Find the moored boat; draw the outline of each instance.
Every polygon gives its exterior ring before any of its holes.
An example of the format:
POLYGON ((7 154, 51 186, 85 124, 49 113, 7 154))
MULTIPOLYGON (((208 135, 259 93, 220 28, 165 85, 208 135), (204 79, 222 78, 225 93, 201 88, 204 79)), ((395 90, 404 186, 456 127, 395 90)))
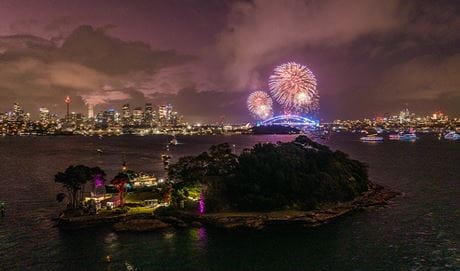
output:
POLYGON ((458 134, 455 132, 448 132, 444 137, 445 139, 450 140, 459 140, 460 138, 460 134, 458 134))
POLYGON ((176 138, 174 138, 170 141, 170 145, 178 145, 178 142, 176 138))
POLYGON ((379 136, 373 135, 368 135, 370 136, 361 137, 360 140, 366 142, 376 142, 383 141, 384 139, 384 138, 379 136))
POLYGON ((417 139, 417 135, 416 137, 415 133, 405 133, 407 134, 403 134, 399 136, 399 140, 406 141, 415 141, 417 139))

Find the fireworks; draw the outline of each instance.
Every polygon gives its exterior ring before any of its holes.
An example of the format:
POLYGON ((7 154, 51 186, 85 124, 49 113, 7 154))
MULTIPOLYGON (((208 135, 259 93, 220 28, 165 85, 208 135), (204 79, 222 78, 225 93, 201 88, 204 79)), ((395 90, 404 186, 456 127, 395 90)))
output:
POLYGON ((272 106, 273 104, 272 98, 269 95, 269 94, 263 91, 256 91, 252 93, 248 97, 247 101, 247 105, 250 112, 254 114, 255 117, 261 119, 265 119, 270 118, 273 114, 272 106))
POLYGON ((317 83, 315 76, 307 67, 294 62, 290 62, 281 65, 275 68, 274 73, 269 79, 269 88, 274 98, 287 110, 291 110, 301 112, 311 112, 317 110, 319 105, 319 96, 316 89, 317 83))

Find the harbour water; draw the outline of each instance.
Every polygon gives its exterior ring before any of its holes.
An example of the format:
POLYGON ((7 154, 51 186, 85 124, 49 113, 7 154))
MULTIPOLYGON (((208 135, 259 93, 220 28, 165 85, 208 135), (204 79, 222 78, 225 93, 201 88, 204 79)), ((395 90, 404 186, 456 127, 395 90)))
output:
MULTIPOLYGON (((54 174, 72 164, 84 164, 104 168, 110 178, 119 170, 124 160, 130 169, 163 175, 160 155, 165 152, 165 145, 171 138, 166 136, 144 137, 127 136, 102 138, 70 136, 56 137, 0 137, 0 199, 7 202, 6 217, 0 219, 0 270, 126 270, 125 261, 142 270, 458 270, 460 266, 460 142, 439 140, 434 136, 426 135, 414 142, 388 141, 373 143, 360 142, 358 135, 336 134, 321 143, 350 154, 351 157, 368 163, 371 180, 404 193, 385 208, 357 213, 325 226, 313 229, 297 230, 278 229, 267 231, 226 233, 207 228, 176 230, 153 233, 116 233, 107 228, 65 232, 53 226, 53 219, 64 206, 54 200, 60 188, 53 180, 54 174), (111 264, 104 261, 107 255, 113 256, 111 264)), ((201 152, 213 144, 227 142, 235 146, 237 152, 258 142, 288 141, 295 136, 266 136, 240 135, 236 136, 187 136, 177 137, 180 144, 170 148, 173 158, 201 152)))

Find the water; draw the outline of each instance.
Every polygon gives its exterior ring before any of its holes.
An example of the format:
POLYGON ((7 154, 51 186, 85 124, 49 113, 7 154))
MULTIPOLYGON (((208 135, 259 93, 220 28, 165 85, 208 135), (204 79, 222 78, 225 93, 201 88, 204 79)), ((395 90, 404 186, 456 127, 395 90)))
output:
MULTIPOLYGON (((225 233, 207 228, 176 230, 154 233, 116 233, 104 228, 69 232, 61 231, 53 226, 52 218, 64 207, 55 201, 55 195, 61 188, 52 181, 54 174, 72 164, 83 164, 103 167, 111 178, 121 167, 123 160, 127 161, 130 169, 163 175, 160 156, 169 137, 108 137, 101 139, 94 137, 0 137, 0 200, 8 201, 7 216, 0 219, 0 270, 125 270, 125 260, 142 270, 460 270, 459 232, 460 226, 460 142, 452 142, 425 136, 413 143, 386 141, 382 143, 370 144, 359 142, 356 135, 337 134, 324 143, 335 149, 339 149, 370 165, 370 176, 372 180, 403 192, 403 196, 396 198, 389 207, 358 213, 317 229, 297 230, 274 229, 270 231, 225 233), (107 255, 112 255, 113 261, 109 264, 104 260, 107 255), (97 154, 96 149, 103 149, 103 154, 97 154)), ((230 142, 239 151, 258 142, 289 141, 293 136, 249 136, 225 136, 177 137, 182 144, 170 148, 173 156, 196 154, 207 149, 213 143, 230 142)))

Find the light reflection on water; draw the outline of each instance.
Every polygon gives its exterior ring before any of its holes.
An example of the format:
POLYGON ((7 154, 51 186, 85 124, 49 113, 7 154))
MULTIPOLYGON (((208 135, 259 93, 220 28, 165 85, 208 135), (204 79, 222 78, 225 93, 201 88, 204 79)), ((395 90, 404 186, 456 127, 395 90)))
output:
MULTIPOLYGON (((125 260, 142 270, 185 270, 223 270, 395 270, 422 270, 429 269, 454 270, 460 263, 458 230, 460 226, 459 181, 460 142, 440 141, 433 137, 423 137, 415 142, 386 141, 378 144, 364 144, 355 136, 343 134, 333 136, 327 143, 332 149, 339 149, 369 164, 371 179, 401 191, 405 194, 388 207, 355 214, 329 225, 316 229, 226 233, 203 227, 141 234, 117 233, 105 228, 68 232, 60 231, 54 227, 51 219, 63 207, 55 202, 55 194, 61 190, 53 181, 54 174, 71 164, 82 163, 106 169, 109 178, 118 171, 125 158, 132 170, 162 174, 161 156, 169 137, 117 137, 100 139, 88 137, 54 137, 20 138, 8 137, 0 139, 0 170, 3 175, 0 179, 0 200, 8 201, 7 217, 0 220, 0 250, 1 270, 125 270, 125 260), (109 264, 105 259, 109 254, 114 258, 109 264), (102 155, 96 153, 97 148, 105 150, 102 155)), ((211 144, 226 142, 234 144, 238 152, 258 142, 291 140, 293 136, 272 136, 177 137, 182 144, 171 148, 172 159, 203 151, 211 144)))

